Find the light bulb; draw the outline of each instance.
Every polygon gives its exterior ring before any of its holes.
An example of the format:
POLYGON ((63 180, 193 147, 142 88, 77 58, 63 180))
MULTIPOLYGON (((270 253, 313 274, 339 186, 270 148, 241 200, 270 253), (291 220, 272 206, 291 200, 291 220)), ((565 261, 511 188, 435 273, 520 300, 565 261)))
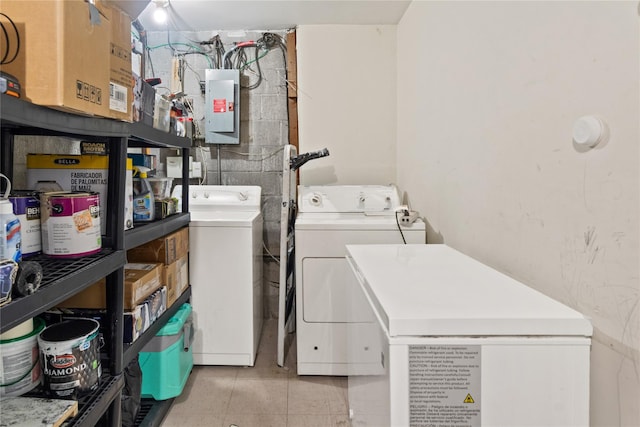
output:
POLYGON ((166 22, 167 20, 167 12, 165 7, 156 7, 156 8, 153 14, 153 17, 156 23, 162 24, 166 22))

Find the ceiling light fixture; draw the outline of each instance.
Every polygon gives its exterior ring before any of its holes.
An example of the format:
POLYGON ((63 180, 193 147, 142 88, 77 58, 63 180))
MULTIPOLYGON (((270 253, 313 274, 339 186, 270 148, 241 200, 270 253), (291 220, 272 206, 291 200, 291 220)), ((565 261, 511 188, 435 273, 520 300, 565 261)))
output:
POLYGON ((167 22, 168 14, 169 0, 154 0, 155 7, 156 7, 153 13, 153 18, 156 23, 163 24, 167 22))

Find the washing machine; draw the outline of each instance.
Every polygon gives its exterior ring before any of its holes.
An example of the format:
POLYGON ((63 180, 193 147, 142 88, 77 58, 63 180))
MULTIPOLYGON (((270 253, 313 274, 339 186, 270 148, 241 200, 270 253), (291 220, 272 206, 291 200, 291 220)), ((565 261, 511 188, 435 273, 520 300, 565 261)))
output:
POLYGON ((299 375, 348 375, 347 344, 347 322, 359 322, 368 319, 364 313, 362 318, 347 306, 345 283, 350 273, 345 257, 345 244, 401 243, 426 243, 425 223, 420 219, 404 224, 399 220, 403 215, 399 212, 401 201, 397 187, 393 185, 338 185, 334 186, 298 186, 298 212, 295 223, 295 258, 297 371, 299 375))
MULTIPOLYGON (((263 322, 262 287, 262 269, 263 217, 261 211, 261 188, 257 186, 230 186, 204 185, 189 187, 189 208, 191 216, 189 227, 190 250, 189 275, 192 292, 191 300, 195 329, 193 345, 193 357, 195 365, 225 365, 254 366, 263 322)), ((181 186, 176 186, 172 196, 180 199, 182 194, 181 186)))

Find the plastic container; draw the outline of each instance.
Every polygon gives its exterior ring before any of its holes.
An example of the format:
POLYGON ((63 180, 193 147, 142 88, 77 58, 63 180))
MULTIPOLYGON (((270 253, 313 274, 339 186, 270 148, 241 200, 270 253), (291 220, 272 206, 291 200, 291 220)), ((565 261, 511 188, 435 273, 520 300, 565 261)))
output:
POLYGON ((17 262, 22 261, 21 242, 21 226, 19 218, 14 214, 13 205, 8 198, 11 190, 11 181, 4 175, 0 173, 0 177, 4 178, 7 182, 7 188, 5 194, 0 200, 0 260, 11 260, 17 262))
POLYGON ((133 190, 134 194, 133 203, 133 222, 147 222, 155 220, 155 198, 150 184, 147 179, 148 168, 140 166, 135 166, 134 169, 137 170, 138 177, 133 179, 133 190))
POLYGON ((38 334, 44 329, 45 323, 40 317, 30 320, 3 334, 0 340, 0 356, 2 369, 0 373, 0 396, 19 396, 32 390, 41 383, 41 372, 39 364, 39 351, 37 339, 38 334), (17 336, 11 332, 20 331, 17 336))
POLYGON ((159 177, 152 178, 146 178, 149 183, 156 199, 157 200, 165 199, 171 197, 171 190, 173 178, 159 177))
POLYGON ((184 386, 193 367, 192 342, 193 342, 192 311, 190 304, 185 303, 156 335, 142 350, 139 354, 139 362, 142 372, 142 384, 141 395, 145 398, 153 398, 157 400, 164 400, 178 396, 182 393, 184 386))

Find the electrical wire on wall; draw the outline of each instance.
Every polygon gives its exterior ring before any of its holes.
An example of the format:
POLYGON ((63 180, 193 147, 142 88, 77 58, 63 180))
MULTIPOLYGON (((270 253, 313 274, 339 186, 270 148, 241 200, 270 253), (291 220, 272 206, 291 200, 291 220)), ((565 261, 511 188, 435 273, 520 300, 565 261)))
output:
MULTIPOLYGON (((274 73, 278 79, 278 84, 289 85, 286 76, 287 69, 286 48, 283 36, 270 32, 263 32, 258 39, 239 42, 225 46, 219 33, 205 40, 194 39, 186 33, 177 34, 168 30, 159 34, 155 39, 159 43, 147 47, 146 54, 149 58, 150 71, 156 75, 151 58, 159 49, 166 49, 174 59, 174 68, 171 72, 173 82, 162 87, 167 91, 166 97, 180 96, 186 110, 192 118, 194 137, 192 146, 205 164, 208 159, 217 160, 218 177, 217 183, 222 184, 222 153, 246 157, 247 162, 262 162, 282 151, 282 146, 270 153, 247 153, 216 145, 216 155, 210 149, 210 144, 205 144, 203 139, 204 133, 202 126, 204 119, 204 112, 201 116, 203 98, 205 91, 204 71, 208 68, 216 69, 227 68, 238 69, 244 77, 241 90, 250 90, 255 89, 265 82, 261 60, 274 50, 280 50, 282 57, 285 76, 283 79, 281 73, 274 73), (202 56, 206 63, 195 59, 202 56)), ((206 184, 211 178, 205 166, 199 184, 206 184)))

